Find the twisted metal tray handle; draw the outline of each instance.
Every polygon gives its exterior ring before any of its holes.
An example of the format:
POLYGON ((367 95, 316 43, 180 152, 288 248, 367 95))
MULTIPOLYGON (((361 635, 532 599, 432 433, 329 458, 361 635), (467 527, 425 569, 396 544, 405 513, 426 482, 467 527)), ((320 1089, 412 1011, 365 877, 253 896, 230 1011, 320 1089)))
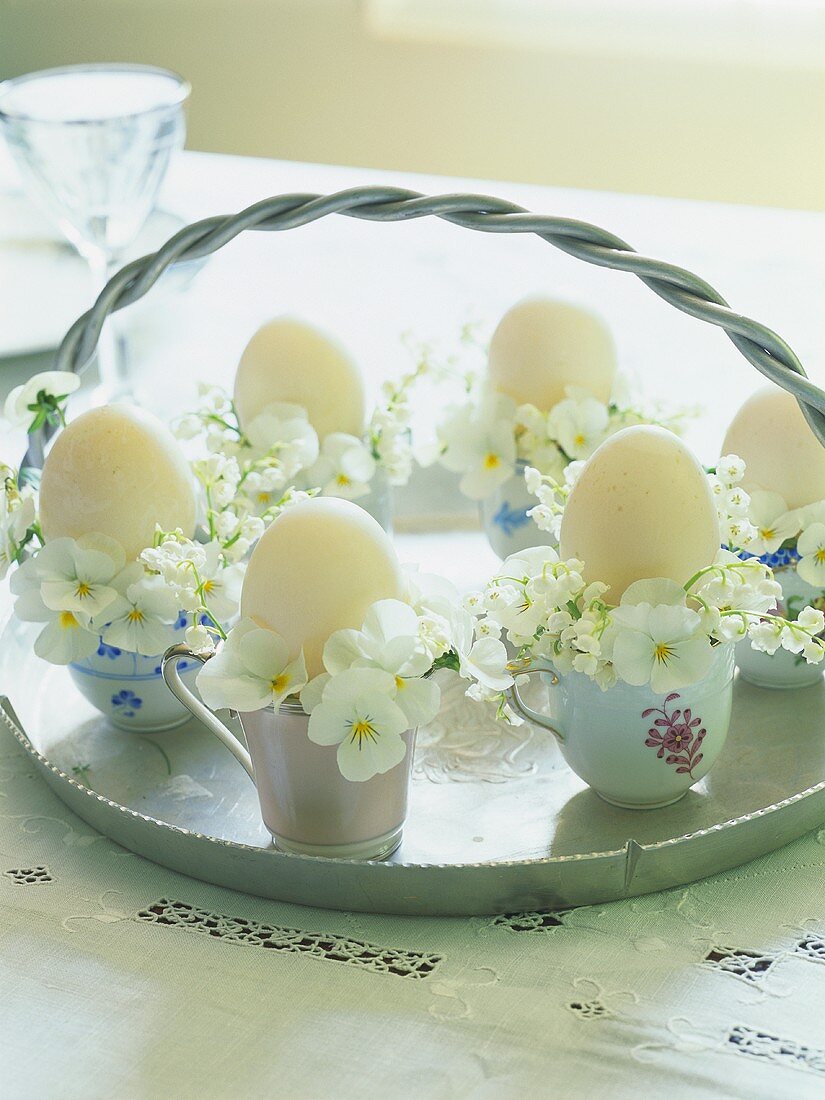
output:
POLYGON ((91 309, 77 320, 62 341, 56 357, 56 368, 81 372, 94 353, 106 317, 143 297, 166 269, 175 263, 201 258, 215 252, 245 230, 282 231, 308 224, 333 213, 381 223, 433 216, 475 231, 493 233, 533 233, 564 252, 595 265, 632 273, 666 301, 684 313, 724 329, 733 344, 758 371, 796 397, 813 431, 825 446, 825 393, 808 379, 798 358, 787 344, 769 328, 732 310, 723 297, 703 279, 680 267, 641 255, 619 237, 594 225, 572 219, 536 214, 507 201, 483 195, 457 194, 430 196, 402 188, 373 186, 353 188, 328 195, 294 193, 265 199, 234 215, 206 218, 179 231, 160 249, 125 266, 108 283, 91 309))

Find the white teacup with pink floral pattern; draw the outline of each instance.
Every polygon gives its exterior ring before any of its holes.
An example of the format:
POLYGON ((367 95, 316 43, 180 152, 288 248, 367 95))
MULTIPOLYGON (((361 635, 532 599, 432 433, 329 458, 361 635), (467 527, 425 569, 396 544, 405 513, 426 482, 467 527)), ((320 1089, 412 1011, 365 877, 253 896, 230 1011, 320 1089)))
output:
POLYGON ((545 673, 550 684, 548 714, 541 713, 526 705, 516 685, 508 693, 510 703, 520 715, 555 733, 568 766, 606 801, 622 808, 653 809, 674 803, 709 772, 725 743, 731 714, 734 661, 734 645, 717 645, 710 671, 702 681, 658 696, 649 685, 635 686, 620 682, 604 691, 588 676, 576 671, 557 677, 549 663, 538 660, 512 664, 515 677, 536 672, 545 673))

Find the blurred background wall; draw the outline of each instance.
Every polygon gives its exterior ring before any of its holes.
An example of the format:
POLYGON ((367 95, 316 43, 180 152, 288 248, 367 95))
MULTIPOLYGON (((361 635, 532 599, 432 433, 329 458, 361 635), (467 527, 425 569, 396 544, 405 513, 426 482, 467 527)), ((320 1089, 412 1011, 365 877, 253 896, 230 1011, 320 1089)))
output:
POLYGON ((126 59, 172 67, 193 83, 188 144, 197 149, 768 205, 825 210, 825 0, 0 0, 0 77, 68 62, 126 59))

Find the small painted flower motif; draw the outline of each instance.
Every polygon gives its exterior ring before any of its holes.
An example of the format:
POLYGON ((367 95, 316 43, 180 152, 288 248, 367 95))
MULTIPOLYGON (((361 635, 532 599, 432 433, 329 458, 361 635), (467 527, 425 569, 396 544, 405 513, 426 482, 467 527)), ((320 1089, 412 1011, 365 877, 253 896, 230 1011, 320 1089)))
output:
POLYGON ((123 651, 119 648, 106 643, 100 638, 97 651, 97 655, 101 657, 107 657, 112 660, 114 660, 122 655, 123 651))
POLYGON ((667 765, 676 766, 677 774, 687 774, 693 777, 693 769, 701 762, 704 754, 699 750, 707 733, 700 717, 694 717, 691 708, 677 709, 668 712, 668 706, 680 698, 679 693, 673 692, 666 697, 662 708, 649 708, 642 712, 642 718, 647 718, 654 714, 659 715, 654 721, 645 741, 645 745, 657 749, 658 759, 664 758, 667 765))
POLYGON ((118 714, 125 717, 134 717, 136 713, 142 706, 142 699, 137 696, 132 690, 124 689, 112 695, 111 702, 113 707, 118 714))
POLYGON ((492 518, 492 522, 500 527, 506 536, 510 536, 515 530, 526 525, 530 521, 526 509, 514 509, 505 501, 501 505, 492 518))

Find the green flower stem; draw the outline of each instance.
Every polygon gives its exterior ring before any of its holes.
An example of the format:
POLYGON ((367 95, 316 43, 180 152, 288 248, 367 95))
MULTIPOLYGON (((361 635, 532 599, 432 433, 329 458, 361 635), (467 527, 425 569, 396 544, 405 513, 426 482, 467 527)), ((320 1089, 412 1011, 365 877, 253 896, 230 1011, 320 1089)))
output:
POLYGON ((204 417, 205 422, 216 424, 231 432, 235 433, 240 438, 244 438, 239 425, 230 423, 226 420, 218 415, 213 413, 207 413, 204 417))
POLYGON ((209 529, 210 542, 216 537, 215 510, 212 503, 211 486, 204 483, 204 487, 206 499, 207 511, 207 518, 209 529))
POLYGON ((733 563, 713 564, 703 568, 693 575, 683 586, 684 591, 693 597, 698 598, 689 590, 701 579, 705 576, 710 574, 716 572, 723 576, 727 573, 735 573, 744 569, 763 568, 759 562, 754 559, 754 562, 744 561, 733 563))
POLYGON ((213 624, 213 628, 206 627, 219 635, 221 640, 226 640, 227 636, 225 631, 217 618, 210 610, 204 594, 204 582, 200 577, 198 570, 193 561, 186 561, 185 565, 191 569, 196 582, 196 594, 199 598, 200 602, 199 606, 192 612, 193 616, 193 626, 196 622, 196 619, 203 615, 207 616, 213 624))
POLYGON ((818 635, 807 629, 799 626, 798 621, 788 620, 781 616, 769 613, 735 609, 720 611, 720 617, 727 617, 736 616, 742 618, 751 617, 761 621, 770 621, 799 632, 805 635, 825 649, 825 643, 818 635))

